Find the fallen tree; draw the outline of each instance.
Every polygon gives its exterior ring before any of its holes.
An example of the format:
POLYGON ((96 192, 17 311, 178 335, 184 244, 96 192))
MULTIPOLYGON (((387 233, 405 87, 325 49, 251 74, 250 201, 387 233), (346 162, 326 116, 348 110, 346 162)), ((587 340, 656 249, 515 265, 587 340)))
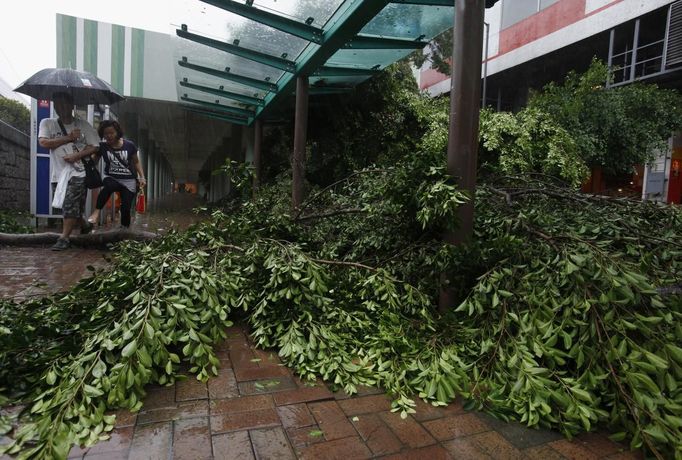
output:
MULTIPOLYGON (((83 247, 100 247, 126 240, 141 241, 148 241, 158 237, 156 233, 134 230, 109 230, 100 232, 88 234, 75 234, 70 237, 70 241, 74 246, 83 247)), ((20 234, 4 233, 0 233, 0 245, 17 246, 28 246, 47 245, 54 244, 61 235, 59 233, 47 232, 42 233, 24 233, 20 234)))

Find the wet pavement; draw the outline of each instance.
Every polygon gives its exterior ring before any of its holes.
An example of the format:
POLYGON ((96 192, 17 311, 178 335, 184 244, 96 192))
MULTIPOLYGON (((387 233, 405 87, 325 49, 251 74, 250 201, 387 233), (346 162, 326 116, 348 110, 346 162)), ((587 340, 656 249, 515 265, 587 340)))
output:
MULTIPOLYGON (((530 429, 515 423, 505 423, 481 413, 465 411, 459 400, 444 408, 433 407, 418 400, 417 412, 404 419, 390 411, 390 399, 378 388, 361 388, 358 395, 350 397, 341 392, 332 392, 323 382, 303 383, 280 362, 276 352, 255 348, 244 325, 229 328, 227 340, 217 347, 221 364, 219 375, 204 384, 191 377, 168 387, 150 386, 141 412, 119 411, 111 438, 87 449, 73 448, 68 458, 103 459, 350 459, 373 458, 400 459, 635 459, 643 456, 609 440, 604 434, 587 434, 570 441, 555 432, 530 429)), ((0 248, 0 296, 7 297, 38 295, 67 289, 88 273, 87 265, 105 266, 104 251, 77 249, 56 253, 46 248, 0 248)), ((165 208, 161 203, 144 215, 138 215, 134 225, 154 232, 172 227, 181 229, 201 218, 181 206, 196 203, 192 196, 172 195, 165 208)))

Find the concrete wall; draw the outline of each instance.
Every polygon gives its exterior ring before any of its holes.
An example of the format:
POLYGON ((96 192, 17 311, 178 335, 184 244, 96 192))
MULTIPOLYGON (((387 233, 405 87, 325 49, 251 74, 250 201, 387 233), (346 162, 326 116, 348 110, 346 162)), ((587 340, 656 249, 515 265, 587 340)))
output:
POLYGON ((30 137, 8 125, 0 121, 0 208, 28 211, 30 210, 30 137))

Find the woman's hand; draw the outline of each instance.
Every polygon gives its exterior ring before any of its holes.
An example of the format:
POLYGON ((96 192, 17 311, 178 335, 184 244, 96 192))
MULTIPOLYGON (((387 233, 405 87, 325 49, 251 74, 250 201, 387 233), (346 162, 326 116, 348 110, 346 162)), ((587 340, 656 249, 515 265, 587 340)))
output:
POLYGON ((145 178, 139 178, 138 181, 140 188, 142 188, 146 186, 147 182, 145 178))

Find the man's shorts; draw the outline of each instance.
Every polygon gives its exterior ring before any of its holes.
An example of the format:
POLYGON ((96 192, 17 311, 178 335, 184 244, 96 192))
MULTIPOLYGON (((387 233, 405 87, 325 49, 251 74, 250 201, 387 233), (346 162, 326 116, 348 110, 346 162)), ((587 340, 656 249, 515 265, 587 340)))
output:
POLYGON ((78 218, 82 216, 84 212, 87 195, 87 190, 85 186, 85 177, 71 177, 68 184, 62 208, 64 218, 78 218))

